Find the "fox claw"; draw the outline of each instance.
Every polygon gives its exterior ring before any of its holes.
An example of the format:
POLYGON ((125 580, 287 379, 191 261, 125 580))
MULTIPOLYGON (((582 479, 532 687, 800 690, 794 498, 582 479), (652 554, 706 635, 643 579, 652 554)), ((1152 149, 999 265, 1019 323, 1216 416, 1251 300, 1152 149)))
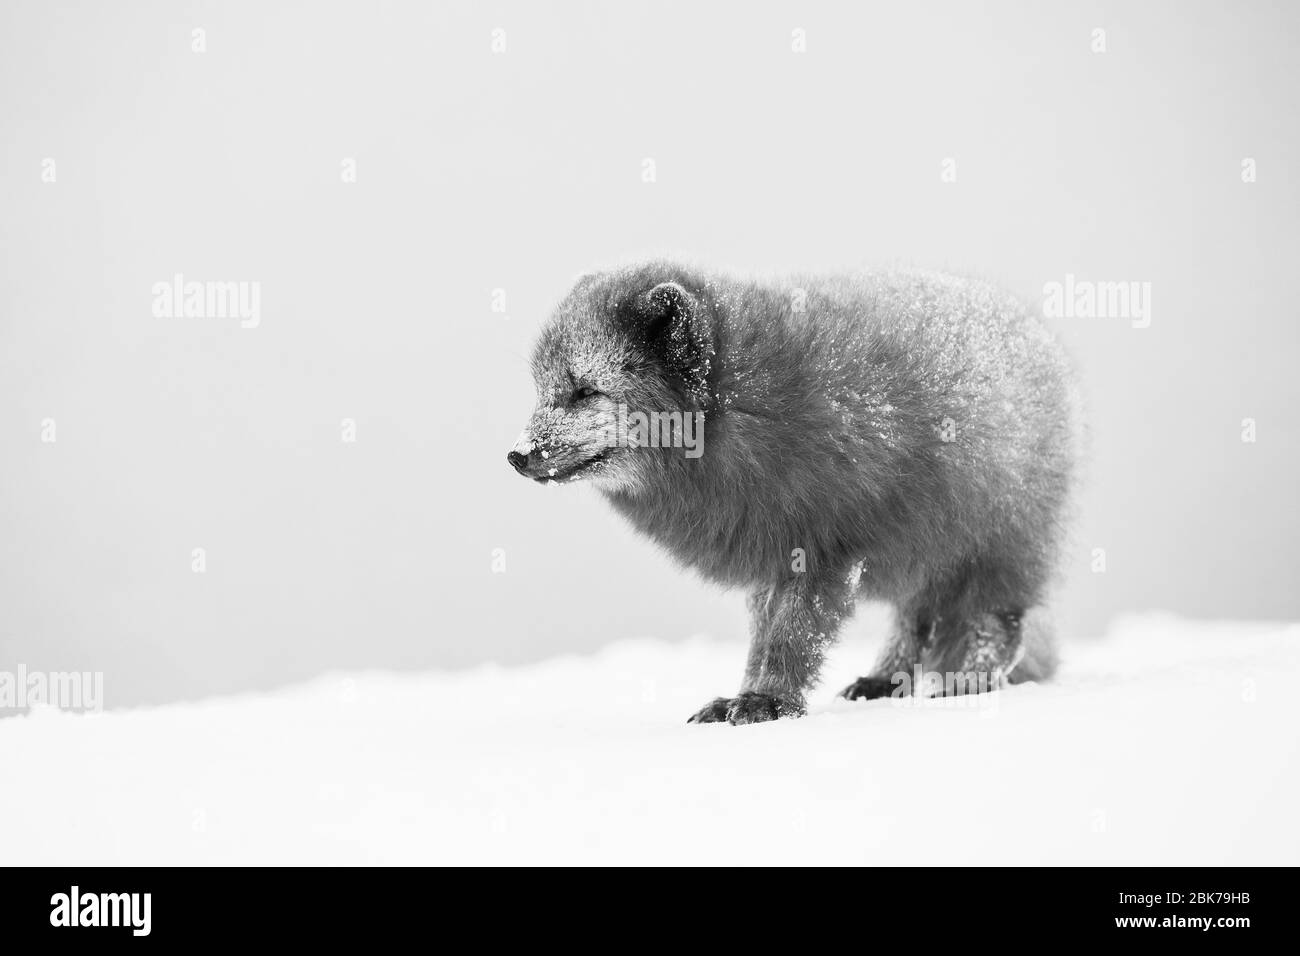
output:
POLYGON ((718 697, 688 719, 688 723, 700 723, 721 722, 727 720, 727 710, 731 702, 728 698, 718 697))
POLYGON ((839 696, 851 701, 861 699, 869 700, 893 696, 896 686, 890 678, 869 676, 859 678, 843 690, 839 696))
POLYGON ((781 698, 747 691, 734 698, 716 698, 690 718, 687 723, 700 723, 725 722, 735 725, 763 722, 789 716, 802 716, 805 711, 802 705, 791 703, 781 698))

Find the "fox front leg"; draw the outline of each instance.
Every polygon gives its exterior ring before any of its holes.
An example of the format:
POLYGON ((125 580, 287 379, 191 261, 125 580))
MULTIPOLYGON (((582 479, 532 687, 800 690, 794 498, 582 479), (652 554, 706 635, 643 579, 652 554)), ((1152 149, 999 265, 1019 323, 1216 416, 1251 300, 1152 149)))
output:
POLYGON ((935 623, 928 613, 909 608, 900 608, 895 611, 894 625, 885 647, 870 674, 859 678, 842 691, 840 696, 849 700, 874 699, 897 696, 902 685, 901 676, 910 678, 922 660, 923 652, 932 639, 935 623))
POLYGON ((856 574, 848 573, 831 577, 816 577, 804 573, 752 592, 747 603, 751 618, 751 644, 743 683, 738 697, 715 699, 690 718, 688 722, 746 724, 805 714, 807 693, 816 681, 827 649, 834 640, 842 623, 852 613, 856 574))

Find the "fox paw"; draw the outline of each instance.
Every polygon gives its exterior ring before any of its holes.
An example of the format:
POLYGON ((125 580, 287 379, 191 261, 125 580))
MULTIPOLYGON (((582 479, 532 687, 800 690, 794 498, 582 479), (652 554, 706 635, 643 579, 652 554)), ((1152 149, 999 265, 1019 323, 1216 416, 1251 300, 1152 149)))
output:
POLYGON ((755 723, 773 720, 783 717, 802 716, 805 711, 803 706, 774 696, 750 692, 746 692, 734 698, 716 698, 690 718, 687 723, 725 722, 735 725, 755 723))
POLYGON ((897 686, 890 678, 869 676, 858 678, 838 695, 848 700, 856 700, 860 699, 869 700, 893 696, 897 686))

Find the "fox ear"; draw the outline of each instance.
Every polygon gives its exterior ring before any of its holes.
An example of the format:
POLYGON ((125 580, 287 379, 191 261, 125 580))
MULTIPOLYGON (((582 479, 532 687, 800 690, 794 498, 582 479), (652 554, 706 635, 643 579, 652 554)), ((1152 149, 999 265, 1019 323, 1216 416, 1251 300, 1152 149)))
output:
POLYGON ((677 283, 669 281, 659 283, 641 295, 640 311, 646 321, 645 330, 648 336, 652 338, 668 330, 674 320, 682 319, 689 322, 691 312, 689 297, 685 290, 677 283))
POLYGON ((638 310, 646 343, 685 378, 689 389, 703 400, 707 395, 707 380, 714 349, 707 315, 692 295, 676 282, 666 281, 654 286, 639 297, 638 310))

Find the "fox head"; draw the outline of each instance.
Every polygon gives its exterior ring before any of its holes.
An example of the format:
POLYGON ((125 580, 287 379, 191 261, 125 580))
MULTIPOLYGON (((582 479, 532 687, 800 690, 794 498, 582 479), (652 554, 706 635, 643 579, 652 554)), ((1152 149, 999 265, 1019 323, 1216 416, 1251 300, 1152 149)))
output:
POLYGON ((532 360, 537 402, 530 420, 507 458, 518 473, 540 482, 577 480, 590 477, 607 488, 635 487, 640 470, 673 453, 682 458, 683 448, 650 448, 627 435, 628 416, 691 416, 698 423, 710 401, 709 378, 714 352, 714 314, 702 284, 672 267, 648 266, 630 271, 584 276, 558 306, 537 343, 532 360))

